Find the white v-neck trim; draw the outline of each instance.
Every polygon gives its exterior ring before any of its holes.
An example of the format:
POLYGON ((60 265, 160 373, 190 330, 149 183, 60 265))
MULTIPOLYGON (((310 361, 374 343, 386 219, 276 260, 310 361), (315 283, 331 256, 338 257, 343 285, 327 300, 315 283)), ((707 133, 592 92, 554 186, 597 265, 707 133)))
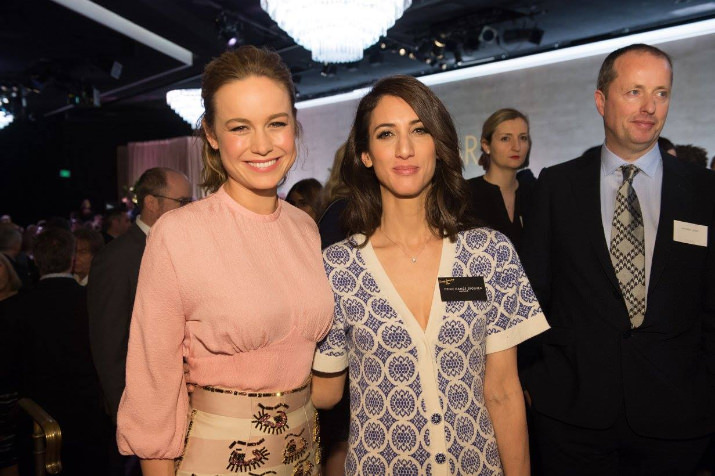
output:
POLYGON ((438 276, 449 276, 454 265, 456 245, 447 238, 443 238, 438 272, 435 278, 431 307, 426 328, 423 330, 414 315, 410 310, 397 290, 376 254, 372 244, 369 240, 362 250, 367 269, 371 271, 381 293, 386 299, 397 314, 401 317, 410 333, 421 339, 427 337, 430 342, 432 337, 439 330, 441 318, 444 316, 446 308, 441 299, 437 280, 438 276))
MULTIPOLYGON (((386 299, 401 321, 414 342, 418 356, 417 367, 422 382, 421 389, 427 415, 443 415, 445 410, 439 394, 437 377, 438 371, 435 356, 435 348, 438 342, 439 331, 446 312, 446 307, 439 292, 438 277, 451 276, 456 257, 457 244, 450 242, 449 238, 443 238, 439 267, 434 286, 432 303, 428 322, 424 331, 397 291, 378 258, 370 242, 361 251, 366 267, 378 286, 378 295, 386 299)), ((431 430, 433 474, 445 474, 446 467, 436 462, 435 455, 447 453, 445 427, 441 424, 430 424, 431 430)), ((365 238, 361 235, 358 240, 365 238)))

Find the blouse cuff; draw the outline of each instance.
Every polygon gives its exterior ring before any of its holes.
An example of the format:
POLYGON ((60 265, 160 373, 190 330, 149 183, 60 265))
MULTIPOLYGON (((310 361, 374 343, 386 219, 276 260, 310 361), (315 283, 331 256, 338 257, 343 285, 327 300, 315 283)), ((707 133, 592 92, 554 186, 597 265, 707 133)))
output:
POLYGON ((339 373, 345 370, 348 366, 347 355, 338 356, 334 356, 323 354, 316 352, 313 363, 313 370, 324 373, 339 373))
POLYGON ((487 336, 486 341, 486 354, 494 353, 511 348, 530 338, 543 332, 549 329, 550 327, 543 313, 539 313, 506 330, 487 336))

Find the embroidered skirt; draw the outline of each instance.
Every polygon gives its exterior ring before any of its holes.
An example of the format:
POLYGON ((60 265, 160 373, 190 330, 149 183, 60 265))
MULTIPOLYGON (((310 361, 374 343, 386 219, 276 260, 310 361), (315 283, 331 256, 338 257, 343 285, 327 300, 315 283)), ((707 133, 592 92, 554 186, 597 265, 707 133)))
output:
POLYGON ((247 393, 213 387, 197 387, 191 396, 191 413, 182 457, 177 460, 177 476, 207 476, 243 474, 249 476, 304 476, 320 474, 319 436, 317 413, 310 400, 310 384, 290 391, 277 393, 247 393))

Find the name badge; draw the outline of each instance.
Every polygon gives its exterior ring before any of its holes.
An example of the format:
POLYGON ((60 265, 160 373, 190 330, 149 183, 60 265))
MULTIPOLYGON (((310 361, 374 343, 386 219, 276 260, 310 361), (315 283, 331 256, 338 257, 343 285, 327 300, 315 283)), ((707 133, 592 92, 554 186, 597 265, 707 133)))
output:
POLYGON ((487 301, 487 296, 483 277, 438 277, 439 288, 442 301, 487 301))
POLYGON ((706 247, 708 242, 708 226, 696 224, 675 220, 674 221, 674 229, 673 240, 679 242, 699 246, 706 247))

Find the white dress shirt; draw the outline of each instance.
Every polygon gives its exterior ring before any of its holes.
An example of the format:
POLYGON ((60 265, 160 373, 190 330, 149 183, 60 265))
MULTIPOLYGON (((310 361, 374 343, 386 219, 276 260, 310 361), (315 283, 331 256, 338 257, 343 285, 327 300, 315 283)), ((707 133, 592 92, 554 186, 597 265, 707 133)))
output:
POLYGON ((662 160, 659 149, 656 144, 646 153, 633 162, 627 162, 610 151, 604 144, 601 150, 601 166, 600 197, 602 221, 607 245, 610 250, 612 223, 616 201, 617 192, 623 182, 623 176, 620 167, 624 165, 634 165, 641 170, 634 178, 633 185, 640 205, 644 227, 645 249, 646 293, 648 289, 654 246, 660 215, 663 172, 662 160))

